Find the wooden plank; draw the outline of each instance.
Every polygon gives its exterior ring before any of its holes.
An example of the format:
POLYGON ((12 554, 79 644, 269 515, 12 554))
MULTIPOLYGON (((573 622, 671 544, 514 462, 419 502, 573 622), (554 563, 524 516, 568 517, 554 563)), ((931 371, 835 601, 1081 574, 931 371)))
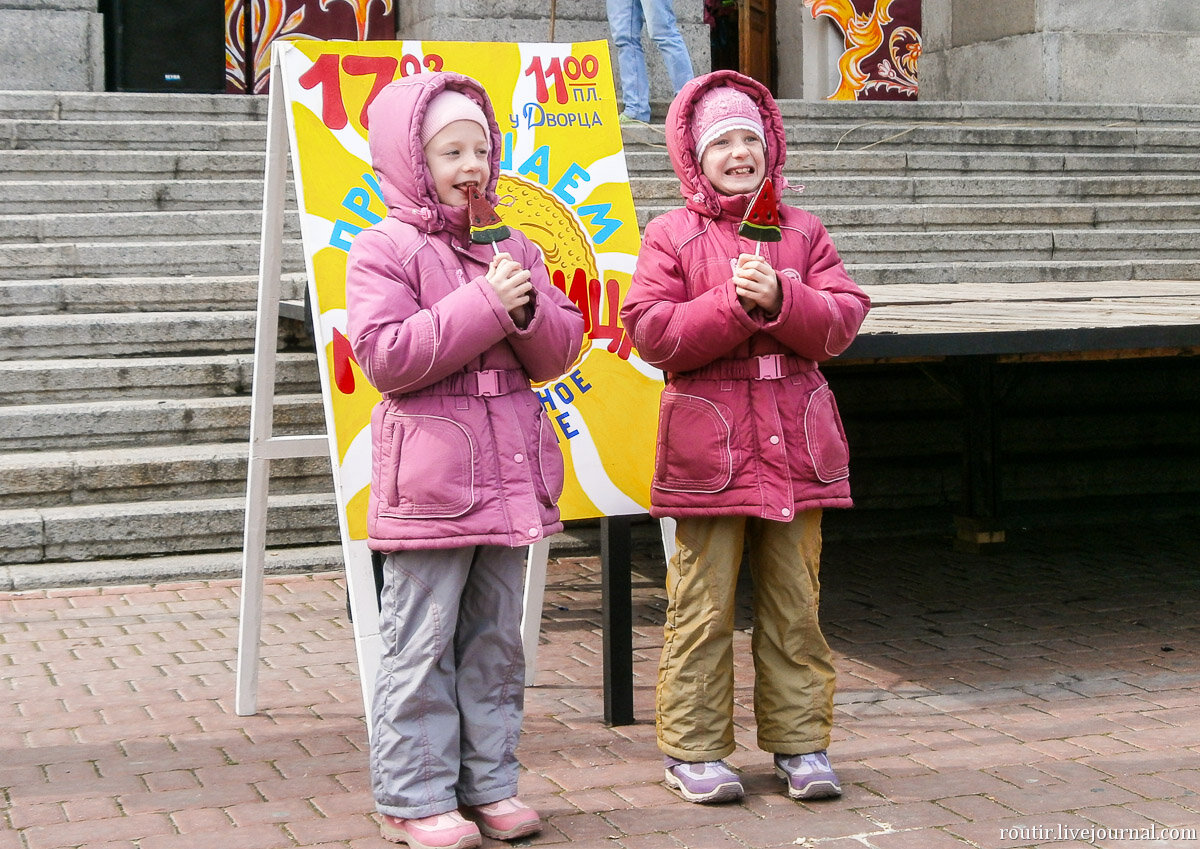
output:
POLYGON ((1173 280, 1117 280, 1105 281, 1010 283, 937 283, 929 284, 911 283, 863 287, 876 306, 907 304, 956 302, 1004 301, 1037 303, 1105 298, 1137 299, 1146 297, 1175 296, 1186 298, 1200 297, 1200 282, 1173 280))

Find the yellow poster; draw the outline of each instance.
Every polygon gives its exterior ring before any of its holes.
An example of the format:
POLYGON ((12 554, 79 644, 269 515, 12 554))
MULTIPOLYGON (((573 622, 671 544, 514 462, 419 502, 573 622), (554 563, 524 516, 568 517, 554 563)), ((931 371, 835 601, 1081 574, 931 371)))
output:
POLYGON ((351 539, 366 539, 366 505, 370 474, 369 412, 380 397, 359 371, 346 338, 345 275, 347 252, 355 235, 381 219, 386 211, 371 165, 364 119, 367 105, 382 87, 398 77, 445 69, 478 79, 491 98, 503 138, 498 213, 507 225, 521 230, 541 249, 553 283, 583 310, 585 341, 579 360, 560 378, 534 387, 556 431, 568 474, 561 504, 564 520, 643 513, 648 509, 661 373, 638 359, 617 315, 635 265, 640 239, 619 130, 612 72, 605 42, 531 44, 435 42, 294 42, 277 45, 316 336, 329 432, 336 435, 338 503, 351 539))

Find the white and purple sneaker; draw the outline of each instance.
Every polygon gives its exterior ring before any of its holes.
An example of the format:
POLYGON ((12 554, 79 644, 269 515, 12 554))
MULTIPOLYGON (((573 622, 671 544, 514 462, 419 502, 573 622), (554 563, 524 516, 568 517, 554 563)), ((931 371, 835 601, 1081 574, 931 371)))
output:
POLYGON ((774 758, 775 772, 778 777, 788 782, 788 796, 793 799, 806 800, 839 797, 843 791, 824 750, 812 753, 792 755, 775 754, 774 758))
POLYGON ((686 762, 667 756, 664 759, 666 785, 677 792, 687 801, 704 804, 739 800, 743 795, 743 788, 740 779, 724 761, 686 762))

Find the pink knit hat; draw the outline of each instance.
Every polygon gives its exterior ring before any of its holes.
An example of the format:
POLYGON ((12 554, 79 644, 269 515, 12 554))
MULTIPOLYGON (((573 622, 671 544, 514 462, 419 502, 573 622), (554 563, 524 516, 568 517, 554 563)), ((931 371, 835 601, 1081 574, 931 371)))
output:
POLYGON ((708 145, 718 137, 730 130, 739 129, 751 131, 765 144, 765 132, 761 114, 756 104, 748 95, 737 89, 727 86, 717 86, 704 92, 697 101, 692 118, 692 135, 695 145, 695 155, 699 159, 708 145))
POLYGON ((434 97, 427 107, 423 120, 420 135, 422 146, 427 145, 434 136, 448 125, 459 120, 469 120, 478 123, 483 129, 485 138, 490 138, 490 131, 485 113, 475 101, 460 91, 445 89, 434 97))

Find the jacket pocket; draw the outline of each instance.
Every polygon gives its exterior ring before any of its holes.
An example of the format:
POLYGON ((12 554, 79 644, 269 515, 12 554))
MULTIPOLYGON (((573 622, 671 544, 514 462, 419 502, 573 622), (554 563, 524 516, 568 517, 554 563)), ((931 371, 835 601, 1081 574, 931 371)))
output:
POLYGON ((718 493, 730 485, 732 475, 731 427, 724 408, 702 397, 672 392, 663 392, 654 479, 655 487, 662 490, 679 492, 718 493))
POLYGON ((429 518, 445 518, 461 516, 474 505, 474 441, 465 427, 450 419, 438 416, 390 414, 385 417, 383 441, 389 456, 380 478, 383 489, 379 514, 383 516, 429 518))
POLYGON ((804 418, 806 443, 816 476, 822 483, 831 483, 848 478, 849 450, 832 391, 826 383, 816 389, 810 396, 804 418))
POLYGON ((545 506, 552 507, 556 505, 562 494, 565 480, 565 466, 561 450, 552 425, 540 406, 536 407, 538 420, 539 471, 543 492, 538 495, 545 506))

